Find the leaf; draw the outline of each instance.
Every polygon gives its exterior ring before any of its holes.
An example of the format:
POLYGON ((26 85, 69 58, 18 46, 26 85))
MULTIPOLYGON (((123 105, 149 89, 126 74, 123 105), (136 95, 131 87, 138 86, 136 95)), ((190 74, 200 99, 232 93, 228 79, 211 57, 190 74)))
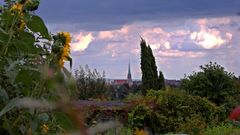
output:
POLYGON ((35 45, 34 47, 35 39, 35 38, 31 33, 25 32, 21 32, 19 33, 20 37, 20 40, 16 40, 14 41, 17 45, 16 47, 22 52, 26 54, 28 53, 32 53, 34 54, 39 53, 39 47, 38 49, 35 45))
POLYGON ((43 113, 38 115, 38 119, 42 121, 43 122, 47 122, 49 119, 49 117, 47 113, 43 113))
POLYGON ((16 61, 9 63, 10 65, 7 69, 8 72, 11 72, 15 67, 16 69, 16 66, 20 63, 17 59, 16 61))
POLYGON ((9 37, 9 36, 1 27, 0 29, 0 42, 2 42, 3 43, 8 41, 9 37))
POLYGON ((69 78, 73 77, 72 76, 71 72, 69 72, 64 66, 63 68, 63 73, 69 78))
POLYGON ((54 118, 55 117, 57 122, 61 128, 68 130, 70 129, 74 129, 75 128, 73 124, 69 118, 68 116, 67 118, 67 115, 61 112, 55 112, 54 114, 54 118))
POLYGON ((20 83, 20 82, 26 85, 30 85, 32 81, 32 79, 30 75, 30 72, 26 70, 20 70, 15 79, 15 83, 20 83))
POLYGON ((27 23, 27 27, 32 30, 32 31, 37 33, 38 32, 45 38, 49 39, 49 40, 51 39, 47 28, 43 21, 39 16, 33 15, 31 19, 31 21, 30 19, 27 23))
POLYGON ((72 58, 68 56, 67 59, 70 63, 70 68, 72 68, 72 58))
POLYGON ((0 112, 0 117, 11 110, 18 105, 19 99, 20 98, 15 98, 11 100, 0 112))
POLYGON ((30 126, 32 130, 33 134, 35 132, 38 126, 38 121, 36 120, 34 120, 30 122, 30 126))
POLYGON ((0 87, 0 99, 4 102, 6 103, 7 101, 8 103, 9 97, 6 91, 0 87))

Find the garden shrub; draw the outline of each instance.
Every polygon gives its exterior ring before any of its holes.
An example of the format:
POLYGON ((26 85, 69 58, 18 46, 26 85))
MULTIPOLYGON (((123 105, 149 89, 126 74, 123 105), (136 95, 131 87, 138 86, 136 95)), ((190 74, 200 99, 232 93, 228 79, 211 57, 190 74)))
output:
POLYGON ((220 65, 216 63, 210 62, 210 63, 200 66, 200 71, 194 73, 188 76, 187 76, 182 80, 181 87, 183 89, 190 94, 199 96, 207 98, 210 101, 214 103, 218 106, 221 106, 221 113, 222 111, 221 120, 225 120, 229 114, 229 113, 235 106, 239 104, 239 100, 238 100, 240 92, 239 93, 239 88, 237 87, 236 80, 234 74, 225 70, 225 68, 220 65))
POLYGON ((128 118, 130 126, 134 128, 135 127, 139 128, 148 127, 152 130, 153 133, 166 133, 171 132, 180 133, 195 133, 195 132, 200 134, 204 128, 208 125, 215 125, 218 121, 218 114, 219 108, 212 103, 206 99, 196 96, 189 95, 176 91, 157 91, 150 90, 145 98, 138 101, 143 103, 135 107, 129 114, 129 118, 128 118), (145 102, 144 99, 148 100, 152 99, 152 102, 145 102))
POLYGON ((222 124, 211 128, 207 128, 204 133, 204 135, 239 135, 240 131, 240 128, 235 127, 229 124, 222 124))

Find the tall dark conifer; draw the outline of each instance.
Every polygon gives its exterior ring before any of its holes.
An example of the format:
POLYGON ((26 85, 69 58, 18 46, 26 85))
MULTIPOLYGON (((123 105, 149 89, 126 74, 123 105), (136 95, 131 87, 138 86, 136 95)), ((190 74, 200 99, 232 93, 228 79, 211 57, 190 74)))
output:
POLYGON ((148 44, 149 59, 151 65, 150 66, 152 74, 151 72, 152 76, 151 77, 151 86, 152 84, 151 88, 152 87, 151 89, 153 89, 157 90, 158 88, 158 73, 156 64, 155 59, 153 55, 153 53, 151 48, 148 44))
POLYGON ((147 49, 148 51, 147 46, 145 40, 141 39, 141 44, 140 42, 141 50, 141 63, 142 77, 142 81, 143 89, 142 93, 145 94, 146 94, 146 88, 147 90, 150 86, 149 85, 149 78, 150 72, 149 74, 148 68, 150 65, 150 63, 148 59, 148 53, 147 49))
POLYGON ((154 89, 157 90, 158 88, 158 81, 157 68, 154 56, 153 55, 152 51, 149 45, 148 47, 144 39, 142 39, 140 44, 141 48, 141 61, 142 79, 143 89, 142 93, 145 94, 146 94, 146 90, 150 89, 154 89))
POLYGON ((162 71, 159 71, 158 84, 158 88, 159 90, 164 89, 166 88, 165 83, 165 79, 163 74, 162 71))

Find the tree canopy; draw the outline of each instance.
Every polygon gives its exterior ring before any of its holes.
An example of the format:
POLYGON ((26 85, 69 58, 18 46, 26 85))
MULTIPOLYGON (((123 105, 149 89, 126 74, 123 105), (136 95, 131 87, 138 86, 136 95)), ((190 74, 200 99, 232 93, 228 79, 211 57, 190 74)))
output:
POLYGON ((221 66, 216 63, 215 63, 209 62, 211 63, 201 66, 200 67, 201 71, 193 73, 194 74, 187 76, 184 80, 183 78, 181 87, 191 94, 196 95, 203 97, 205 97, 214 103, 218 105, 225 105, 228 107, 232 107, 236 101, 237 100, 232 97, 240 93, 237 91, 234 74, 229 72, 225 71, 224 67, 221 66))

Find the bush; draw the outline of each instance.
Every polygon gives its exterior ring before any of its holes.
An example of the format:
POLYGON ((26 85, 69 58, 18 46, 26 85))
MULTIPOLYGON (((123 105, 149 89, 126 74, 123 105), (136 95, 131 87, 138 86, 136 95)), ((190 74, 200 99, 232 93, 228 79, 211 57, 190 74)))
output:
POLYGON ((223 124, 212 128, 207 128, 204 134, 205 135, 239 135, 240 131, 240 128, 237 128, 231 125, 227 124, 223 124))
POLYGON ((106 99, 107 97, 107 89, 106 84, 104 71, 102 75, 101 74, 101 73, 96 70, 97 69, 92 70, 86 65, 84 69, 82 66, 79 66, 79 69, 75 70, 75 75, 77 86, 77 95, 79 99, 87 99, 91 98, 100 99, 106 99))
POLYGON ((143 103, 135 107, 129 114, 129 118, 128 118, 130 126, 134 128, 138 128, 149 127, 153 133, 166 133, 171 132, 180 133, 180 132, 196 134, 201 134, 202 130, 209 125, 215 125, 218 121, 218 114, 219 108, 212 103, 206 99, 202 98, 198 96, 193 96, 182 93, 175 91, 157 91, 149 90, 146 97, 137 102, 143 103))
POLYGON ((217 105, 222 107, 224 113, 225 111, 225 116, 223 116, 223 119, 225 119, 231 109, 237 105, 239 101, 238 100, 237 95, 240 95, 239 90, 237 90, 237 87, 234 74, 229 72, 225 71, 224 67, 221 66, 216 63, 214 63, 210 62, 210 63, 203 66, 200 66, 201 71, 194 73, 193 74, 186 77, 182 82, 181 87, 185 90, 190 94, 199 96, 207 98, 209 100, 217 105))

